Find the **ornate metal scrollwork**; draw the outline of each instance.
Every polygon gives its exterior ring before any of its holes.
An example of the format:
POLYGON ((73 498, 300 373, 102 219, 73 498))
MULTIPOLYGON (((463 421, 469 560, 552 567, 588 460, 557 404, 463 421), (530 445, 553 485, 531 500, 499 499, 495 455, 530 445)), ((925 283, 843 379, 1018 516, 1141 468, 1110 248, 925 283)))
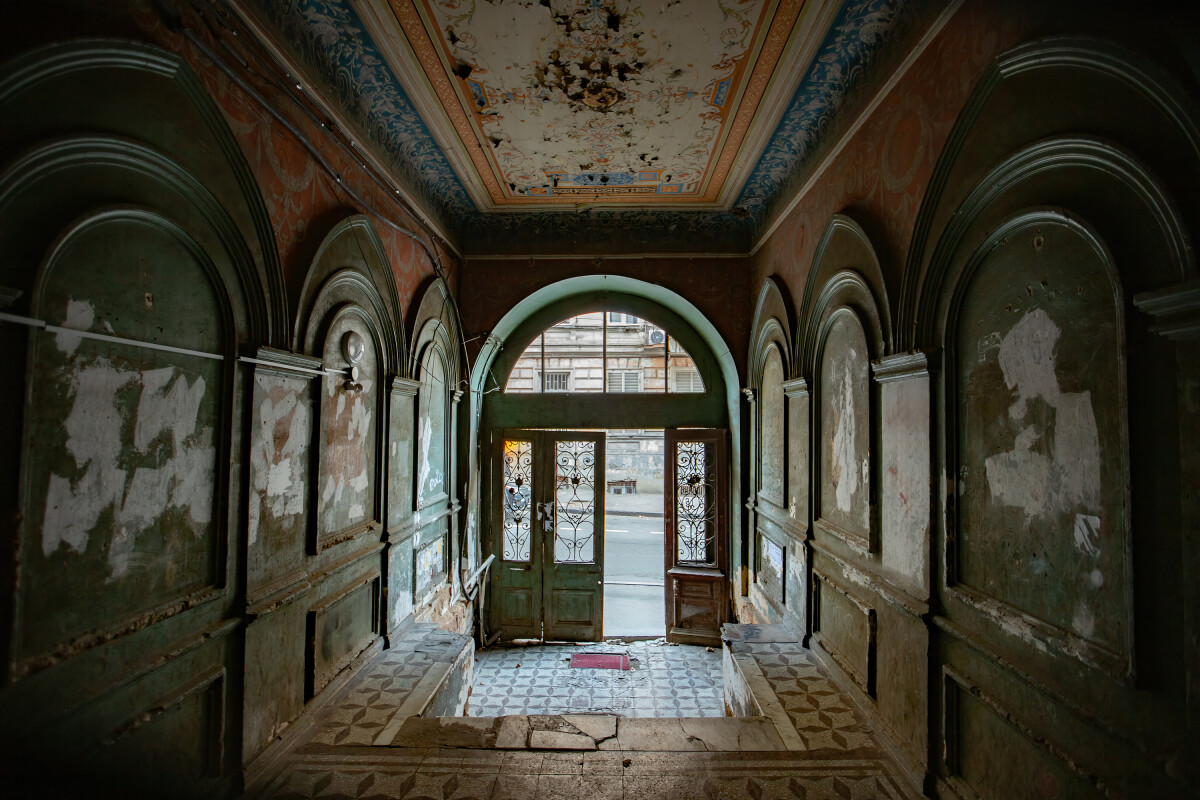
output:
POLYGON ((503 464, 504 481, 503 492, 503 559, 507 561, 529 561, 530 556, 532 470, 532 443, 527 441, 506 441, 504 445, 503 464))
POLYGON ((556 443, 555 534, 555 563, 593 563, 595 559, 594 549, 595 519, 595 442, 560 441, 556 443))
POLYGON ((678 442, 676 446, 675 529, 677 545, 677 560, 679 564, 712 565, 715 561, 715 542, 716 532, 715 505, 712 501, 715 486, 714 467, 703 442, 678 442))

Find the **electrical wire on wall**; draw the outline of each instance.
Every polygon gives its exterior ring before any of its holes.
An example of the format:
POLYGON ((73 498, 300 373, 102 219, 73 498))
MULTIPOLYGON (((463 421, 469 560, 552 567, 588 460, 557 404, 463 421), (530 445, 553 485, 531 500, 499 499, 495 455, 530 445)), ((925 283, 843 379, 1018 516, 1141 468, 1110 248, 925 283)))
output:
MULTIPOLYGON (((290 98, 301 114, 325 133, 328 139, 394 202, 403 216, 415 222, 426 235, 422 236, 407 225, 396 221, 350 186, 302 130, 275 107, 200 36, 185 24, 177 9, 164 0, 159 0, 155 5, 168 28, 182 36, 303 147, 311 158, 360 209, 391 229, 409 238, 424 252, 436 276, 445 286, 441 316, 449 304, 468 377, 473 371, 460 309, 451 289, 450 279, 439 251, 450 246, 404 198, 400 189, 384 179, 380 172, 363 158, 351 139, 348 147, 345 137, 332 120, 321 118, 310 105, 311 101, 284 64, 263 48, 251 46, 255 40, 226 3, 191 0, 189 4, 197 16, 208 23, 210 36, 248 73, 257 76, 281 95, 290 98), (239 41, 241 54, 230 45, 229 37, 239 41), (258 69, 243 57, 243 53, 254 60, 258 69)), ((464 493, 468 515, 475 499, 471 496, 472 482, 468 479, 464 493)), ((460 557, 464 562, 468 555, 466 537, 460 537, 460 557)), ((464 378, 455 386, 455 391, 469 390, 469 380, 464 378)), ((489 368, 488 376, 500 388, 489 368)))

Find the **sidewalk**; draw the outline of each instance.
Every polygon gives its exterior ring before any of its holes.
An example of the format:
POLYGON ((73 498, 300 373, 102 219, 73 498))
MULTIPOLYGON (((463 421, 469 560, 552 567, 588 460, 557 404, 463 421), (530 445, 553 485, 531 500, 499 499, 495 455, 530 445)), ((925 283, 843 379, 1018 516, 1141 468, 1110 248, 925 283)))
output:
POLYGON ((605 514, 613 516, 637 516, 662 517, 664 513, 664 494, 605 494, 605 514))

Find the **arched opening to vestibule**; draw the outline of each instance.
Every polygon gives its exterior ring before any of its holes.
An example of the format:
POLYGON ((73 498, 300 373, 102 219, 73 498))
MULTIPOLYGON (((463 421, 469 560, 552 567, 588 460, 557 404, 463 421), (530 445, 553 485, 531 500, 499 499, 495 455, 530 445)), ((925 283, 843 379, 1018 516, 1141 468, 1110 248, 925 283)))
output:
POLYGON ((599 641, 607 630, 634 633, 623 619, 604 612, 605 594, 630 594, 630 584, 644 583, 643 599, 659 593, 658 617, 665 622, 643 631, 681 641, 716 643, 728 609, 729 489, 728 411, 722 363, 695 327, 668 305, 630 292, 578 291, 565 293, 524 315, 494 348, 486 365, 487 388, 478 393, 479 540, 484 556, 495 555, 489 601, 481 622, 488 638, 599 641), (648 554, 605 548, 606 527, 620 538, 631 529, 607 522, 606 505, 663 523, 648 534, 661 536, 659 580, 637 581, 629 561, 648 554), (656 459, 605 458, 609 444, 624 452, 632 445, 660 455, 656 459), (657 501, 636 497, 636 480, 626 473, 648 470, 642 487, 656 490, 657 501), (609 485, 605 469, 612 464, 618 477, 609 485))

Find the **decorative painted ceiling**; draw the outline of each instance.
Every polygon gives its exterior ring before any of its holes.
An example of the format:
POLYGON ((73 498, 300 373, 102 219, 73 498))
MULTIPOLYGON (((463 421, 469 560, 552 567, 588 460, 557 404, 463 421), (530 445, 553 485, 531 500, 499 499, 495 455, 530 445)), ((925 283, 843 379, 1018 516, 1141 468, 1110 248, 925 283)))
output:
POLYGON ((357 128, 414 202, 466 254, 662 252, 746 252, 788 199, 781 196, 871 62, 909 21, 911 0, 428 0, 247 0, 260 29, 311 80, 330 106, 357 128), (798 41, 802 30, 821 40, 798 41), (800 54, 807 62, 789 65, 800 54))
POLYGON ((576 206, 583 200, 637 206, 715 203, 804 0, 621 1, 583 0, 511 0, 504 2, 444 0, 392 0, 391 6, 477 168, 493 208, 576 206))

